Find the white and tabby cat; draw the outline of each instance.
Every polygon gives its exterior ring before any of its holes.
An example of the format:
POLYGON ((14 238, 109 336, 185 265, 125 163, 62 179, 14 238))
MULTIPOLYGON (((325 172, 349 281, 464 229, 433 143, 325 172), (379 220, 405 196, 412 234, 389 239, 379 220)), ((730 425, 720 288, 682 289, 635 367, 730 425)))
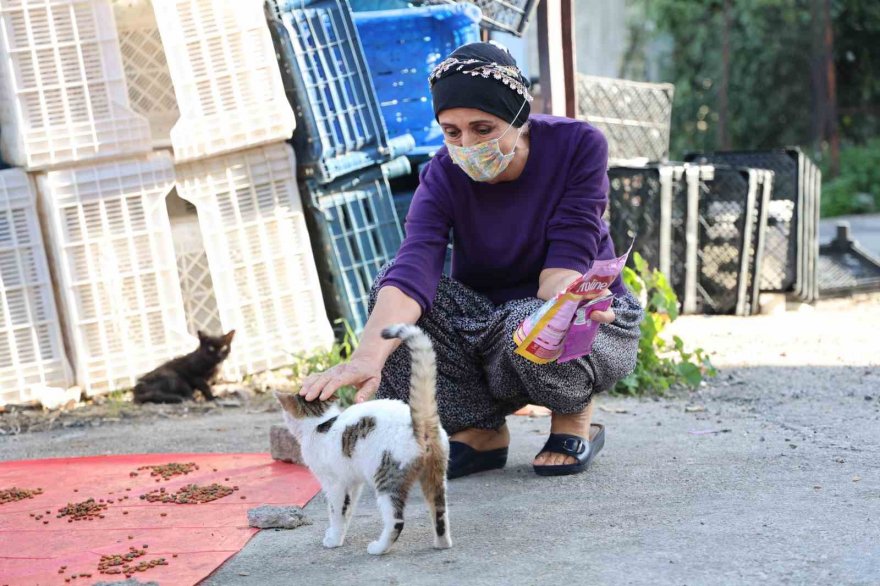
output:
POLYGON ((446 470, 449 447, 447 435, 440 423, 435 397, 436 375, 436 358, 429 338, 416 326, 398 325, 385 329, 382 334, 386 339, 399 338, 409 347, 412 358, 410 404, 395 400, 375 400, 353 405, 343 412, 333 402, 307 401, 296 393, 274 393, 282 406, 285 423, 300 443, 303 459, 319 480, 328 502, 330 523, 322 544, 329 548, 341 546, 363 485, 368 484, 374 489, 384 528, 379 538, 367 547, 370 554, 385 554, 398 538, 404 526, 404 507, 410 488, 418 479, 428 505, 435 531, 434 548, 447 548, 451 546, 446 499, 446 470))

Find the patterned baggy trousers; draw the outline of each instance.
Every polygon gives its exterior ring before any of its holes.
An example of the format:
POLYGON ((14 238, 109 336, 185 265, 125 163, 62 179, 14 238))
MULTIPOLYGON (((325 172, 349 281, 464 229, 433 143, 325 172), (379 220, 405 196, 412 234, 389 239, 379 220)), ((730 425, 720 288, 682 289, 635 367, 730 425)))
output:
MULTIPOLYGON (((631 292, 615 298, 612 305, 616 318, 613 323, 601 325, 590 355, 563 363, 536 364, 514 353, 513 333, 524 319, 543 304, 542 300, 533 297, 509 301, 497 306, 487 297, 444 275, 440 281, 432 307, 416 324, 432 339, 437 359, 437 397, 439 413, 444 428, 450 435, 466 428, 497 429, 503 424, 506 416, 528 404, 544 406, 555 412, 570 414, 580 412, 588 406, 594 394, 611 388, 635 369, 643 310, 631 292)), ((398 399, 408 403, 410 384, 410 356, 405 346, 401 346, 390 357, 384 367, 377 397, 398 399)), ((389 264, 380 271, 371 291, 370 311, 378 294, 377 285, 387 270, 389 264)))

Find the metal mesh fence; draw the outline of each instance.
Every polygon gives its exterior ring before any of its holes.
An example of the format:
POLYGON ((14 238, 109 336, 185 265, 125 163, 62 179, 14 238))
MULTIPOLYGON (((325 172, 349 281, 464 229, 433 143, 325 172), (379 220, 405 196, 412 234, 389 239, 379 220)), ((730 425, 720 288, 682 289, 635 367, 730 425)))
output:
POLYGON ((600 129, 606 136, 609 146, 609 159, 616 160, 645 158, 651 161, 665 161, 668 157, 670 128, 674 88, 673 84, 656 84, 593 76, 579 75, 577 88, 578 116, 600 129))

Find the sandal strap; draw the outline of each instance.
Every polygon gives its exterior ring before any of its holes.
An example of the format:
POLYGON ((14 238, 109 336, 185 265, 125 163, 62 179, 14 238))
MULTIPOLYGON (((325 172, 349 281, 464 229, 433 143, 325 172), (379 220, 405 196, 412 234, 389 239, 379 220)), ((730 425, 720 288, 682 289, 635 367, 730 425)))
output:
POLYGON ((586 452, 589 448, 589 441, 580 436, 569 434, 557 434, 551 433, 547 441, 541 451, 541 453, 546 452, 559 453, 578 458, 586 452))

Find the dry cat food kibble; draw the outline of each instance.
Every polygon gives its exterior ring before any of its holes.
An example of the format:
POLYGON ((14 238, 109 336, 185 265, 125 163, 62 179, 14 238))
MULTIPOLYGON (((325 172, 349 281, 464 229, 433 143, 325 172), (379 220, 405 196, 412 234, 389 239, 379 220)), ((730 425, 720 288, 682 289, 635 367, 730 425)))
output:
MULTIPOLYGON (((200 468, 195 462, 183 463, 172 462, 164 465, 152 465, 139 467, 137 471, 146 470, 150 470, 150 475, 154 477, 159 476, 166 480, 179 475, 186 475, 200 468)), ((135 476, 138 474, 134 472, 130 474, 135 476)))
POLYGON ((56 518, 70 517, 69 522, 73 520, 91 520, 100 518, 104 518, 103 512, 107 510, 107 503, 97 503, 93 498, 87 500, 79 503, 68 503, 68 505, 58 510, 58 514, 56 518))
POLYGON ((136 559, 145 555, 147 546, 145 544, 141 550, 131 546, 126 554, 102 555, 98 565, 99 572, 103 574, 114 575, 125 574, 126 577, 130 577, 134 572, 144 572, 158 566, 169 565, 164 557, 151 560, 143 560, 135 564, 131 563, 136 559))
POLYGON ((41 488, 31 489, 21 489, 14 487, 13 488, 0 490, 0 505, 26 499, 31 499, 43 492, 41 488))
POLYGON ((181 488, 175 494, 166 493, 165 489, 161 488, 140 496, 141 499, 150 502, 175 503, 178 504, 195 504, 211 502, 229 495, 233 493, 234 489, 230 487, 214 483, 206 486, 202 486, 191 484, 181 488))

